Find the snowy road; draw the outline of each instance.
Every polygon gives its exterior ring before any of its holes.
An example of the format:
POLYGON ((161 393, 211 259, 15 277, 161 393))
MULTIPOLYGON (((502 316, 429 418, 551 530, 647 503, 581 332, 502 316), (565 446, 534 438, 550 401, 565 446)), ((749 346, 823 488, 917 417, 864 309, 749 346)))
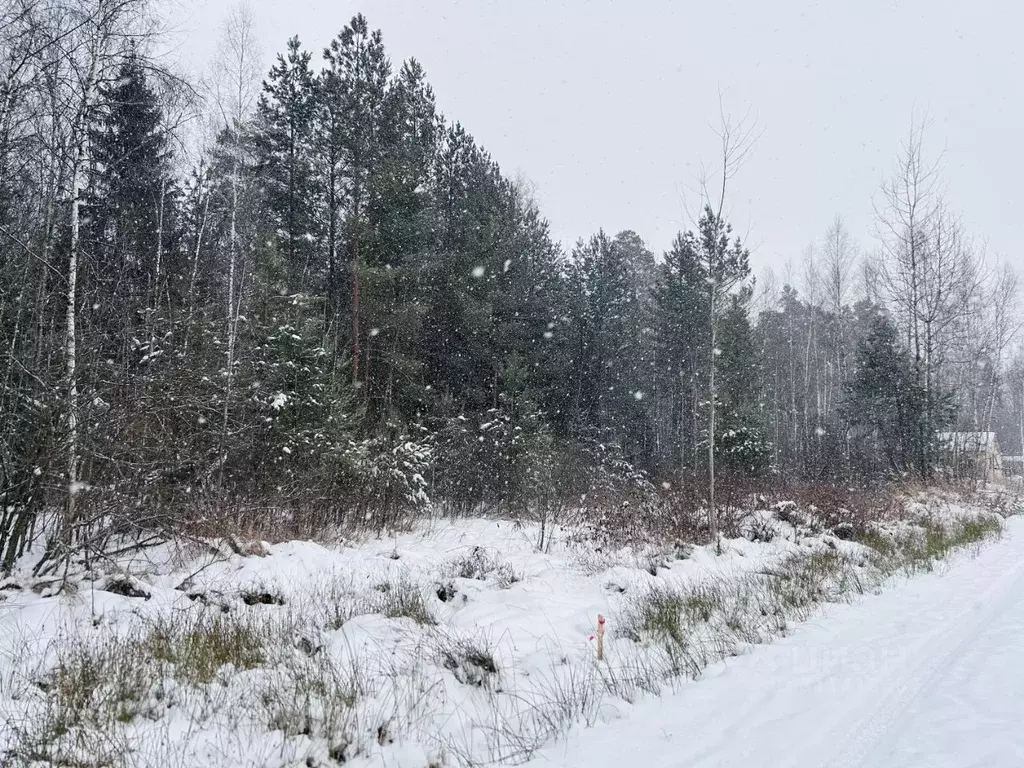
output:
POLYGON ((543 753, 531 766, 578 768, 709 768, 716 765, 758 768, 1016 768, 1024 765, 1024 519, 1011 519, 1004 539, 983 549, 975 559, 962 554, 935 573, 916 578, 850 606, 836 606, 782 640, 707 671, 705 678, 673 695, 639 704, 624 719, 579 731, 543 753))

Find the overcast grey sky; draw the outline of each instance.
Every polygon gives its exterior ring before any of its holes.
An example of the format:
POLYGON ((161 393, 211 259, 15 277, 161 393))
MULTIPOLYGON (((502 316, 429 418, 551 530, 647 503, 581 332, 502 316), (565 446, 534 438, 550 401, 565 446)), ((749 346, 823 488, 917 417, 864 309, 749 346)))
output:
MULTIPOLYGON (((317 54, 357 11, 382 32, 393 63, 413 55, 423 63, 442 112, 462 122, 511 176, 520 171, 536 184, 540 203, 556 238, 568 245, 602 227, 612 232, 631 227, 659 254, 686 221, 681 198, 697 177, 701 162, 715 162, 719 90, 730 112, 755 114, 763 136, 730 189, 731 215, 738 231, 748 233, 757 265, 781 266, 822 234, 836 213, 843 216, 863 249, 875 247, 872 201, 915 114, 931 116, 925 147, 934 157, 943 152, 949 201, 962 212, 970 232, 1011 263, 1024 266, 1024 221, 1019 190, 1024 173, 1020 41, 1024 12, 1016 2, 946 0, 798 2, 794 0, 755 0, 706 2, 566 0, 457 1, 365 0, 250 0, 268 65, 294 33, 317 54)), ((183 34, 180 56, 199 69, 213 52, 221 20, 236 0, 176 0, 182 7, 172 17, 183 34)))

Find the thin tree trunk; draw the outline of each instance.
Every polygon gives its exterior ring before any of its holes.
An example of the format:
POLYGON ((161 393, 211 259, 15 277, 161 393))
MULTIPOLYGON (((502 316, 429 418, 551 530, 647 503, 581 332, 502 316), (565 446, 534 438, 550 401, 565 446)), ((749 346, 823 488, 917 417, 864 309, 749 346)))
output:
POLYGON ((149 325, 150 335, 148 353, 151 361, 155 352, 156 340, 155 336, 156 332, 155 321, 160 304, 160 279, 162 267, 164 222, 166 191, 166 177, 161 182, 160 199, 158 205, 158 215, 156 237, 155 262, 152 290, 152 310, 147 319, 149 325))
POLYGON ((73 530, 77 515, 77 495, 80 491, 79 478, 80 457, 78 368, 77 351, 77 287, 81 238, 81 210, 87 137, 86 128, 89 110, 93 102, 99 51, 93 51, 90 60, 90 67, 86 78, 76 131, 72 175, 72 187, 70 221, 70 236, 66 300, 64 355, 65 360, 68 434, 66 459, 67 489, 66 503, 60 532, 63 548, 62 556, 67 558, 73 539, 73 530))
MULTIPOLYGON (((203 210, 197 232, 188 292, 189 302, 186 326, 186 337, 184 343, 184 353, 187 359, 187 356, 192 335, 196 300, 196 288, 200 255, 208 217, 209 201, 209 193, 203 202, 203 210)), ((199 193, 202 198, 202 181, 200 180, 199 193)))
MULTIPOLYGON (((237 328, 235 316, 235 288, 237 265, 237 222, 239 162, 235 156, 231 178, 231 206, 229 232, 229 259, 227 305, 227 323, 226 380, 222 419, 222 428, 220 454, 220 481, 223 485, 223 469, 227 462, 227 454, 230 407, 231 398, 233 394, 233 378, 235 362, 235 343, 237 328)), ((238 149, 236 140, 235 153, 238 149)))
POLYGON ((339 279, 339 273, 337 247, 337 196, 336 185, 337 181, 336 168, 337 161, 332 147, 330 151, 330 164, 328 198, 328 315, 326 324, 329 331, 333 330, 332 360, 332 370, 336 373, 338 368, 340 325, 340 314, 341 292, 338 285, 339 279))
POLYGON ((354 212, 354 223, 355 227, 352 266, 353 294, 352 323, 353 373, 353 383, 358 386, 359 382, 360 348, 360 277, 359 273, 360 267, 360 220, 359 201, 357 195, 354 212))
MULTIPOLYGON (((709 503, 710 525, 712 538, 717 544, 719 535, 718 517, 715 496, 715 438, 716 416, 716 373, 717 339, 715 317, 716 304, 715 297, 716 287, 712 281, 710 293, 710 322, 711 334, 709 392, 710 396, 709 417, 708 461, 709 473, 709 503)), ((714 279, 712 270, 712 280, 714 279)))

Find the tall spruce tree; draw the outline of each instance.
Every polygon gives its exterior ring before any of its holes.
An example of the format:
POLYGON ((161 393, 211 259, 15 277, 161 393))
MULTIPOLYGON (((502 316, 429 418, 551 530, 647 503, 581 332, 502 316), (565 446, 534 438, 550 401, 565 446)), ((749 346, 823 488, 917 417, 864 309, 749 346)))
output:
MULTIPOLYGON (((159 302, 168 293, 168 276, 177 272, 167 260, 173 252, 176 186, 172 176, 168 136, 157 97, 147 80, 145 62, 132 48, 120 65, 117 78, 103 88, 101 100, 105 107, 91 134, 93 164, 85 210, 88 253, 82 293, 95 309, 88 317, 106 356, 128 365, 153 359, 159 350, 149 347, 155 332, 144 333, 139 326, 151 324, 159 302), (137 339, 130 348, 125 344, 129 339, 137 339)), ((170 285, 178 292, 185 288, 171 281, 170 285)))
POLYGON ((873 304, 861 303, 856 307, 857 323, 863 332, 856 349, 853 377, 848 387, 846 413, 855 433, 854 459, 857 467, 866 474, 882 471, 900 474, 914 470, 920 451, 916 443, 925 419, 925 393, 916 380, 913 358, 900 344, 898 330, 887 313, 873 304))
POLYGON ((748 307, 752 289, 748 286, 729 297, 729 302, 720 319, 719 334, 721 353, 718 357, 719 375, 719 411, 721 430, 716 452, 722 466, 741 474, 756 475, 768 470, 771 459, 771 447, 766 435, 759 391, 761 362, 750 321, 748 307))

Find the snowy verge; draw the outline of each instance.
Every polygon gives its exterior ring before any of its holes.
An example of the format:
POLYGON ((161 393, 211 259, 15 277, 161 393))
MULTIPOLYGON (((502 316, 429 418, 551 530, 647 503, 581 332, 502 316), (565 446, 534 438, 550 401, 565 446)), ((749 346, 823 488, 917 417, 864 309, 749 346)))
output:
POLYGON ((600 550, 562 529, 546 553, 535 551, 536 532, 528 525, 479 520, 421 526, 416 532, 344 547, 296 541, 253 549, 257 554, 169 545, 83 575, 56 595, 54 585, 15 579, 0 584, 0 750, 6 764, 118 766, 387 766, 411 768, 519 763, 570 729, 624 717, 635 702, 697 678, 708 665, 784 634, 822 604, 877 590, 892 578, 930 568, 953 550, 978 545, 1001 531, 1001 515, 927 498, 909 508, 905 520, 823 531, 811 512, 786 503, 747 515, 742 537, 724 540, 720 546, 600 550), (597 616, 607 616, 604 660, 596 659, 597 616))

